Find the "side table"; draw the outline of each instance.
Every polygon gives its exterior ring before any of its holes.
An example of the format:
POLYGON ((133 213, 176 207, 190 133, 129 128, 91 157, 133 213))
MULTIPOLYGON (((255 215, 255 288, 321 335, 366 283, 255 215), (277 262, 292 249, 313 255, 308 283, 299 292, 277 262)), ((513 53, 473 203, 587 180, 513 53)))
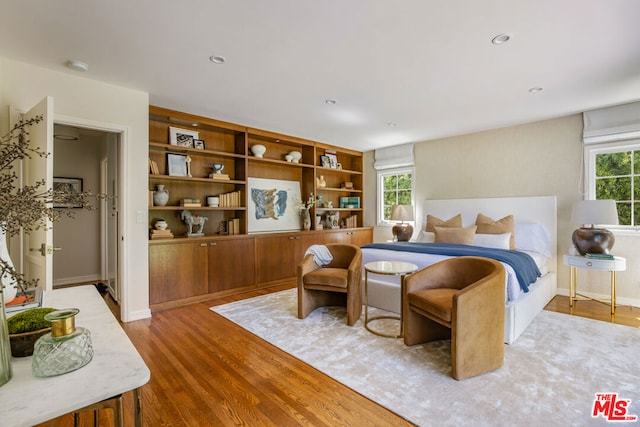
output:
POLYGON ((626 259, 622 257, 615 257, 612 259, 602 259, 590 258, 583 256, 575 256, 565 254, 563 257, 563 263, 570 267, 570 286, 569 303, 572 308, 575 301, 586 299, 606 303, 610 302, 611 308, 611 314, 615 316, 616 300, 616 288, 617 284, 616 272, 626 270, 626 259), (599 271, 610 271, 611 275, 610 283, 611 289, 611 296, 609 300, 605 300, 597 298, 590 297, 577 293, 577 268, 599 271))
POLYGON ((396 276, 400 276, 401 308, 403 307, 403 303, 405 290, 405 286, 404 282, 405 276, 418 270, 418 266, 414 264, 400 261, 377 261, 375 262, 370 262, 364 265, 365 275, 365 318, 364 327, 370 332, 380 336, 392 338, 399 338, 403 337, 403 325, 402 312, 397 316, 383 316, 369 317, 368 312, 368 273, 396 276), (381 319, 400 320, 400 331, 398 335, 387 334, 374 330, 369 326, 369 322, 381 319))

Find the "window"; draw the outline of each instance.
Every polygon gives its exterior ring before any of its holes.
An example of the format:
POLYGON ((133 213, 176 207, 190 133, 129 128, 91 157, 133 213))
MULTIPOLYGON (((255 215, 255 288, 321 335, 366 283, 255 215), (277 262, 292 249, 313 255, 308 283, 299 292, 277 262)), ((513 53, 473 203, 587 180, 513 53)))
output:
POLYGON ((587 179, 587 193, 589 199, 612 199, 616 201, 620 226, 627 228, 631 227, 640 228, 640 139, 622 143, 593 146, 586 146, 586 161, 588 170, 587 179))
POLYGON ((408 169, 401 169, 378 171, 378 224, 390 224, 390 218, 392 205, 397 204, 414 205, 413 176, 413 168, 408 169))

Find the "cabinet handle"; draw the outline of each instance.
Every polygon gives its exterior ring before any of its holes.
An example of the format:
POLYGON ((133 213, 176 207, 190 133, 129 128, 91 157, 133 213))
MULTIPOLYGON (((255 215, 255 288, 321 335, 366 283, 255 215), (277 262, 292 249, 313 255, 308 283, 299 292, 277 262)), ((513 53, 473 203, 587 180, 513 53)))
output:
POLYGON ((289 236, 288 238, 289 240, 293 240, 295 238, 293 236, 289 236))
POLYGON ((202 247, 206 247, 208 245, 205 243, 200 243, 201 248, 202 247))
POLYGON ((211 246, 215 246, 218 244, 215 242, 210 242, 209 245, 211 246))
POLYGON ((591 267, 593 265, 591 261, 589 261, 585 264, 587 264, 587 266, 591 267))

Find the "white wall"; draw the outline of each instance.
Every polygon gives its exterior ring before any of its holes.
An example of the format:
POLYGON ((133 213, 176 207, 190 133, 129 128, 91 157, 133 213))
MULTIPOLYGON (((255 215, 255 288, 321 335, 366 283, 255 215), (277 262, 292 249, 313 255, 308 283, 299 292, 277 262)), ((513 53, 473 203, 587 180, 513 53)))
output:
MULTIPOLYGON (((568 295, 569 279, 569 268, 563 265, 561 254, 565 254, 571 243, 571 235, 576 226, 569 222, 572 201, 581 199, 582 124, 582 115, 572 115, 567 117, 454 137, 418 143, 414 145, 417 213, 418 225, 422 222, 422 201, 428 199, 556 195, 558 203, 558 248, 559 260, 557 268, 559 293, 568 295)), ((618 303, 640 306, 640 254, 636 249, 640 236, 616 235, 615 254, 627 258, 627 271, 618 273, 618 303)), ((365 154, 366 173, 365 180, 366 225, 376 225, 376 175, 373 166, 373 151, 365 154)), ((579 270, 578 285, 580 290, 605 297, 609 297, 609 274, 600 272, 587 272, 579 270)), ((389 227, 376 227, 374 234, 375 241, 384 241, 392 237, 389 227)))
POLYGON ((126 137, 123 157, 126 161, 123 165, 128 180, 123 183, 122 208, 124 249, 122 266, 124 270, 122 304, 124 322, 151 316, 148 307, 148 250, 147 225, 148 110, 149 97, 147 93, 91 80, 82 75, 46 69, 0 57, 0 130, 7 132, 9 119, 8 114, 9 107, 30 108, 46 96, 52 96, 54 100, 55 115, 76 118, 89 122, 101 123, 125 129, 126 137), (136 222, 136 216, 138 212, 143 215, 142 222, 136 222))

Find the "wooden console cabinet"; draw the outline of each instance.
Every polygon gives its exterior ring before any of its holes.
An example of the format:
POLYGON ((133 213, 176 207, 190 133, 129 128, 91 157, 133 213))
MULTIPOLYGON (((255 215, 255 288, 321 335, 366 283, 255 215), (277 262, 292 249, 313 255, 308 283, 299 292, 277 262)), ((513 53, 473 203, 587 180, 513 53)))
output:
POLYGON ((150 274, 150 303, 152 309, 160 309, 226 294, 277 284, 294 278, 296 267, 308 247, 313 244, 336 243, 352 243, 360 246, 372 241, 372 228, 364 226, 363 153, 321 143, 158 107, 149 106, 149 189, 150 193, 149 222, 150 230, 158 219, 165 220, 174 237, 170 239, 149 239, 150 274), (335 215, 341 228, 273 233, 252 233, 249 227, 248 208, 251 199, 247 189, 250 177, 300 182, 301 198, 306 201, 312 193, 317 202, 310 210, 313 226, 315 215, 321 216, 324 224, 329 214, 335 215), (179 215, 184 210, 190 210, 194 215, 206 217, 202 237, 186 237, 187 227, 179 215), (161 184, 169 193, 168 203, 163 206, 153 206, 151 194, 161 184), (170 162, 176 159, 189 159, 186 173, 170 168, 170 162), (176 142, 170 135, 176 130, 201 141, 193 145, 189 140, 176 142), (213 164, 223 165, 226 179, 212 179, 213 164), (250 148, 257 144, 267 147, 263 157, 254 156, 250 148), (219 196, 221 204, 212 208, 207 205, 207 196, 219 196), (201 206, 189 207, 181 206, 185 199, 197 199, 201 206), (298 163, 286 158, 294 150, 302 155, 298 163), (231 229, 228 223, 235 219, 236 226, 231 229))

